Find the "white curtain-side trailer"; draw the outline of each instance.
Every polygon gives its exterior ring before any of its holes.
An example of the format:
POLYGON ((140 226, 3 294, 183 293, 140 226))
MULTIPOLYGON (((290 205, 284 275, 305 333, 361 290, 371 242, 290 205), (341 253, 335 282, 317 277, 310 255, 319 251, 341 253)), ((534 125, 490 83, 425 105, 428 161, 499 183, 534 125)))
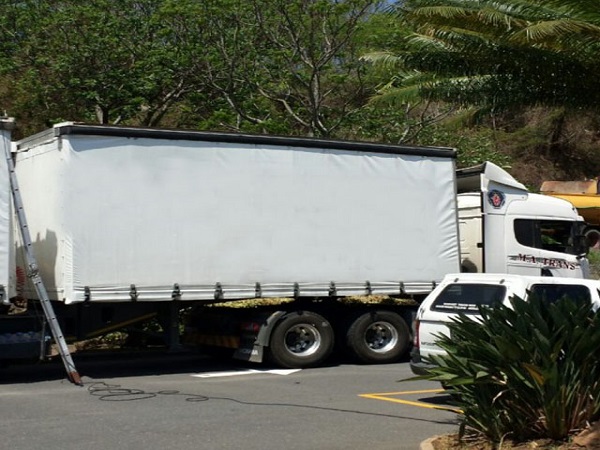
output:
POLYGON ((420 294, 430 291, 431 283, 458 266, 454 151, 317 140, 63 124, 16 145, 16 170, 40 268, 52 299, 68 304, 86 301, 110 302, 171 300, 176 284, 182 300, 240 299, 254 297, 258 285, 262 296, 320 296, 334 289, 340 294, 364 294, 368 283, 373 293, 391 294, 398 293, 420 294))

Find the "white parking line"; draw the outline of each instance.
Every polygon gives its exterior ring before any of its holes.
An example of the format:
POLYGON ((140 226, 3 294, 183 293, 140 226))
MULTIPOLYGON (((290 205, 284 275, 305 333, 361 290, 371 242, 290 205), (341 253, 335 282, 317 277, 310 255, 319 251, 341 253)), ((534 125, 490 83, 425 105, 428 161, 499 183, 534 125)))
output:
POLYGON ((269 374, 282 375, 284 376, 292 374, 301 371, 301 369, 281 369, 263 370, 245 369, 241 370, 229 371, 221 371, 191 374, 192 377, 205 378, 209 378, 228 377, 244 375, 269 374))

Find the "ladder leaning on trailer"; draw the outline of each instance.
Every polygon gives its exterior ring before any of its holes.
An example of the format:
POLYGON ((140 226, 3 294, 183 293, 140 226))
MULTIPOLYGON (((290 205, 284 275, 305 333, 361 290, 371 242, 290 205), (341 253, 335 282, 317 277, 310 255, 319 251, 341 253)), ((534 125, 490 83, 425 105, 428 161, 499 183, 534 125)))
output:
MULTIPOLYGON (((36 259, 33 250, 31 239, 15 172, 15 166, 12 157, 8 142, 4 141, 4 153, 6 160, 9 173, 10 187, 20 230, 24 245, 27 268, 27 275, 31 280, 35 288, 46 319, 53 337, 58 346, 60 354, 68 376, 69 380, 76 385, 82 385, 81 379, 73 361, 44 284, 40 275, 36 259)), ((14 119, 0 118, 0 130, 11 131, 14 127, 14 119)))

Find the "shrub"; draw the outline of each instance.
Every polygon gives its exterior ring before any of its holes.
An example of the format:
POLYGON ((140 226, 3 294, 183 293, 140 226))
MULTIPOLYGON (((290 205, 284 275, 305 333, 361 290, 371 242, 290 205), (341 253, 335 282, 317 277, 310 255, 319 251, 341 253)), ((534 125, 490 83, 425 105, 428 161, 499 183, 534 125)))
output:
POLYGON ((552 304, 531 297, 527 302, 517 297, 511 300, 512 306, 499 305, 493 308, 480 308, 481 320, 475 321, 462 314, 449 325, 449 336, 439 336, 439 345, 447 351, 447 355, 432 357, 430 361, 438 365, 428 378, 442 382, 453 395, 462 411, 460 434, 479 434, 494 442, 501 442, 507 438, 519 442, 531 439, 547 438, 561 440, 600 416, 600 314, 595 314, 589 301, 573 301, 565 297, 552 304))
POLYGON ((600 278, 600 250, 596 249, 590 249, 590 250, 587 256, 590 264, 590 278, 596 279, 600 278))

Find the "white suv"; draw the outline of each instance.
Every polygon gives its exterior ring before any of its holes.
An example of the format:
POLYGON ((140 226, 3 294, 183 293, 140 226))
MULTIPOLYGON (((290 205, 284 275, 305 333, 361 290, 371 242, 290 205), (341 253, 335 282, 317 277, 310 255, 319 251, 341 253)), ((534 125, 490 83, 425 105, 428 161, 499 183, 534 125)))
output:
POLYGON ((493 306, 500 303, 510 305, 509 299, 514 295, 524 299, 529 295, 536 295, 547 301, 554 301, 564 296, 574 299, 590 299, 597 311, 600 307, 600 281, 587 279, 563 278, 501 274, 463 273, 447 275, 443 280, 427 297, 420 306, 414 324, 414 342, 410 365, 414 374, 425 375, 432 366, 422 359, 426 357, 445 353, 437 344, 437 336, 441 334, 448 335, 448 322, 460 312, 470 316, 476 320, 479 316, 478 305, 493 306))

